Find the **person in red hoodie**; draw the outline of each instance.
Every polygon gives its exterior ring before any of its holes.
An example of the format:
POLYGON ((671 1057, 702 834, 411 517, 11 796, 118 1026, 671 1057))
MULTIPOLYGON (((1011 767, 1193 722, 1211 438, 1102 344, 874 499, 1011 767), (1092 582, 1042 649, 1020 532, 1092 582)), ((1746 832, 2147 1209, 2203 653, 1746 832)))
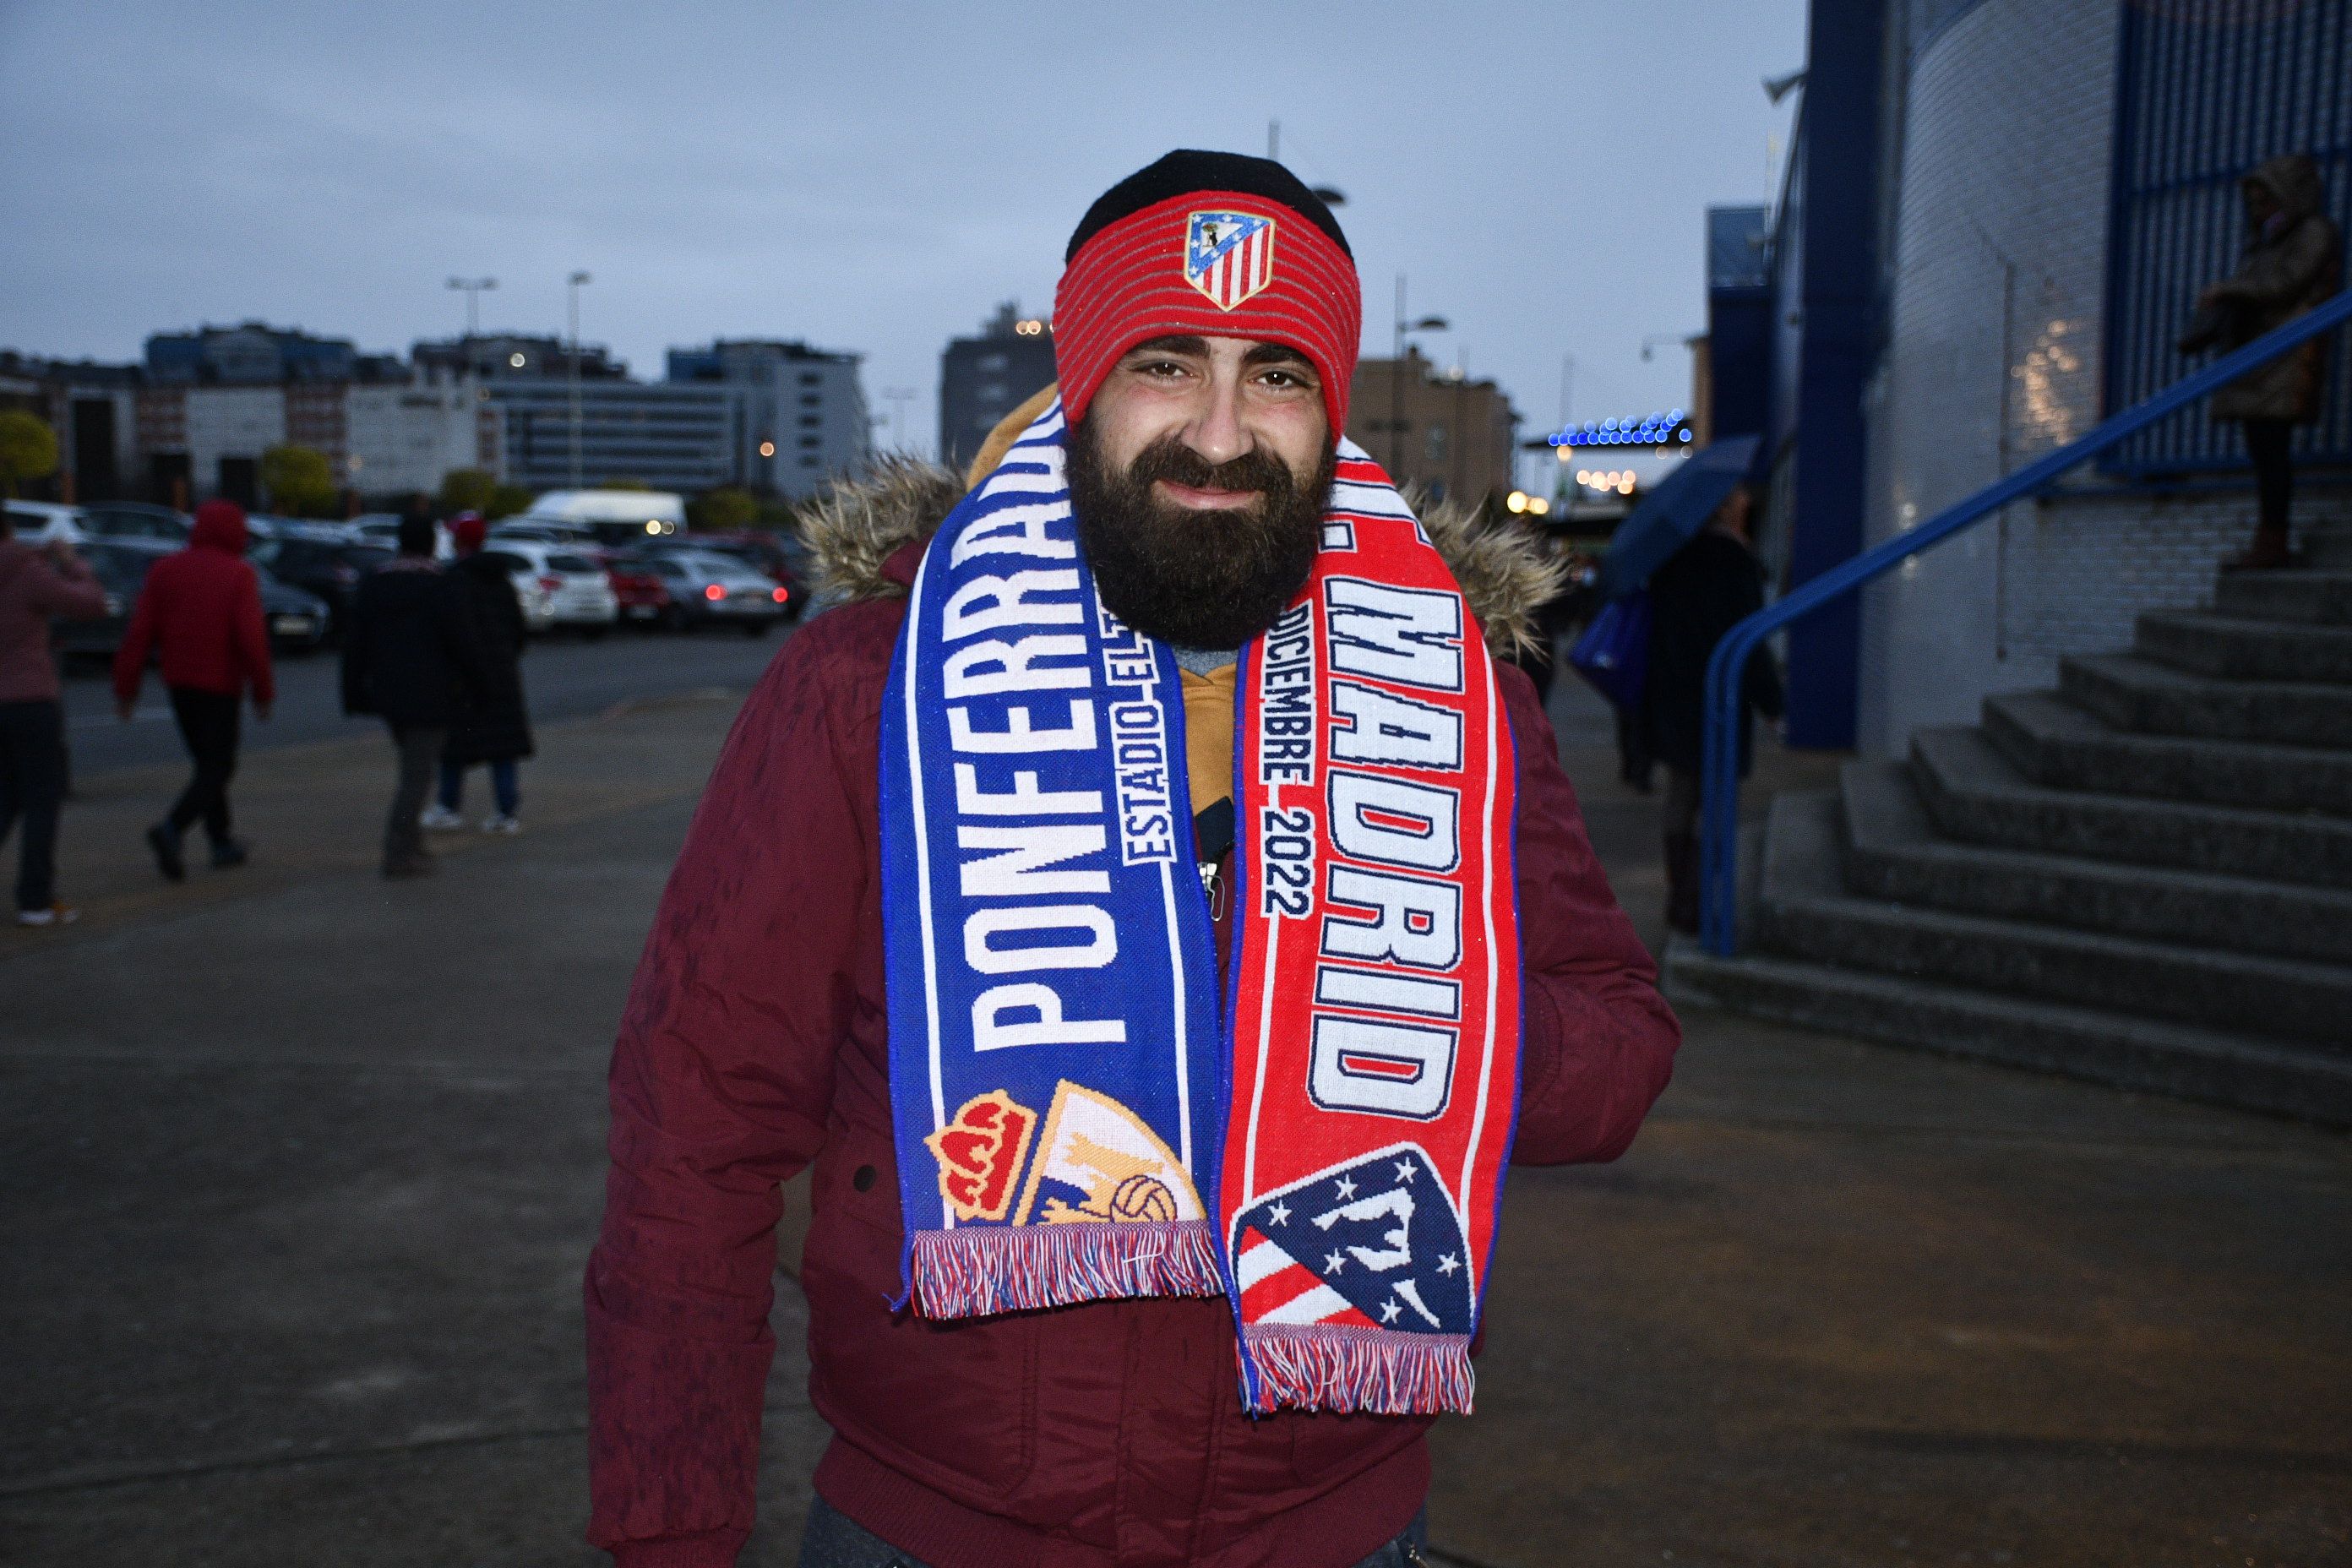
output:
POLYGON ((166 817, 148 829, 145 837, 163 877, 174 882, 185 879, 183 836, 202 822, 215 868, 244 865, 248 854, 233 834, 228 786, 236 766, 241 704, 249 689, 257 719, 268 720, 274 699, 274 680, 257 574, 244 557, 248 537, 245 512, 230 500, 213 500, 198 508, 188 546, 156 562, 149 572, 113 666, 118 714, 131 719, 151 653, 156 657, 194 773, 166 817))

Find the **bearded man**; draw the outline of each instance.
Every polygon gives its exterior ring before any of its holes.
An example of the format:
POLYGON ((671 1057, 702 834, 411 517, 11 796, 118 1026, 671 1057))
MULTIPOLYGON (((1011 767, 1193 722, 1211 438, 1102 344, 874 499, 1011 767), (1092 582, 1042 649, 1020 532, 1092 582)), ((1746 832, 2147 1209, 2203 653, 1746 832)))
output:
POLYGON ((1505 1165, 1615 1158, 1666 1082, 1679 1035, 1647 957, 1610 894, 1527 677, 1491 656, 1545 595, 1544 568, 1456 516, 1419 519, 1343 432, 1362 304, 1351 253, 1326 206, 1277 163, 1179 152, 1117 184, 1079 223, 1056 298, 1056 387, 990 443, 966 495, 906 470, 835 501, 814 532, 848 602, 800 631, 743 708, 656 915, 614 1053, 607 1215, 587 1276, 595 1542, 625 1566, 731 1563, 751 1528, 781 1183, 814 1163, 803 1261, 813 1403, 836 1435, 817 1468, 803 1564, 1346 1568, 1416 1561, 1433 1416, 1463 1410, 1505 1165))

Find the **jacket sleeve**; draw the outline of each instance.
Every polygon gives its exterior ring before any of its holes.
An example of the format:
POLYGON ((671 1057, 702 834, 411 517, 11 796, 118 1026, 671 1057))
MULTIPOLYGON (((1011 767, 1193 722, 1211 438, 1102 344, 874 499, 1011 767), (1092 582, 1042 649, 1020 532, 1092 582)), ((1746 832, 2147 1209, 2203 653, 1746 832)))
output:
POLYGON ((751 1525, 762 1396, 774 1347, 769 1325, 782 1183, 814 1158, 825 1138, 837 1052, 850 1027, 859 909, 875 852, 854 808, 844 751, 816 637, 805 632, 789 644, 740 714, 691 826, 639 963, 612 1060, 606 1212, 585 1276, 593 1512, 589 1538, 621 1564, 730 1564, 751 1525))
POLYGON ((459 683, 469 700, 480 700, 489 685, 483 641, 471 605, 471 595, 464 582, 452 574, 440 578, 435 608, 443 653, 457 674, 459 683))
POLYGON ((154 579, 169 574, 151 567, 148 584, 135 595, 131 617, 115 654, 113 664, 113 684, 118 701, 131 702, 137 698, 155 640, 158 601, 163 597, 162 587, 154 579))
POLYGON ((373 653, 373 618, 368 584, 363 581, 352 596, 346 616, 340 674, 342 709, 347 715, 361 715, 373 712, 373 703, 368 689, 368 665, 373 653))
POLYGON ((2337 249, 2334 226, 2324 218, 2306 216, 2279 244, 2250 252, 2236 274, 2213 285, 2216 296, 2261 307, 2273 307, 2298 302, 2326 282, 2337 249))
POLYGON ((1514 668, 1501 668, 1517 766, 1517 879, 1523 977, 1523 1041, 1518 1121, 1512 1158, 1517 1163, 1550 1164, 1612 1160, 1623 1152, 1669 1079, 1680 1026, 1656 987, 1656 968, 1617 901, 1587 837, 1573 788, 1559 763, 1555 736, 1526 677, 1514 668))
POLYGON ((85 561, 71 556, 64 570, 51 569, 45 562, 33 563, 36 609, 40 613, 72 620, 100 619, 105 616, 105 590, 85 561))
POLYGON ((275 696, 274 675, 268 638, 260 598, 258 578, 250 567, 245 565, 237 595, 234 632, 239 660, 251 689, 252 700, 257 708, 273 703, 275 696))

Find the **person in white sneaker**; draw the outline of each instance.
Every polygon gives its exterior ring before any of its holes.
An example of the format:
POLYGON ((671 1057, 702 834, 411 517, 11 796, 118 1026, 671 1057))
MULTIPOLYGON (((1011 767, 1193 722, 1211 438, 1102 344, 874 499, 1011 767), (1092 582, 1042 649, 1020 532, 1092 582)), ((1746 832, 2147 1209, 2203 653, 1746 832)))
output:
POLYGON ((17 924, 38 927, 70 923, 76 913, 54 897, 55 849, 66 775, 63 709, 57 660, 51 646, 53 618, 94 619, 105 615, 105 592, 89 568, 63 542, 38 547, 15 539, 6 511, 0 508, 0 845, 19 823, 20 869, 15 890, 17 924))
POLYGON ((480 824, 483 833, 509 835, 519 831, 519 762, 535 751, 519 663, 527 642, 524 616, 502 560, 482 552, 488 526, 478 513, 460 512, 448 524, 457 563, 452 572, 467 608, 485 668, 486 687, 465 703, 440 761, 437 802, 419 817, 424 828, 452 832, 465 826, 461 813, 466 769, 476 763, 488 764, 496 811, 480 824))

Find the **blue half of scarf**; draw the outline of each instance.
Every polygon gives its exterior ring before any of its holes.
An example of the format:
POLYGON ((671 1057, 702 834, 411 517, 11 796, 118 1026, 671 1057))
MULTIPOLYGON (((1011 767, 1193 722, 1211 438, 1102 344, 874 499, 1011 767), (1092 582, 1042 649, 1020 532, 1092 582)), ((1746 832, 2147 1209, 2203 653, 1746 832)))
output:
POLYGON ((1214 1293, 1223 1289, 1213 1222, 1231 1068, 1208 910, 1192 845, 1180 673, 1171 648, 1128 628, 1101 607, 1076 538, 1064 473, 1064 422, 1058 404, 1029 427, 994 472, 955 509, 924 554, 890 675, 881 730, 882 862, 893 1112, 907 1245, 906 1284, 927 1316, 964 1316, 1115 1296, 1214 1293))

